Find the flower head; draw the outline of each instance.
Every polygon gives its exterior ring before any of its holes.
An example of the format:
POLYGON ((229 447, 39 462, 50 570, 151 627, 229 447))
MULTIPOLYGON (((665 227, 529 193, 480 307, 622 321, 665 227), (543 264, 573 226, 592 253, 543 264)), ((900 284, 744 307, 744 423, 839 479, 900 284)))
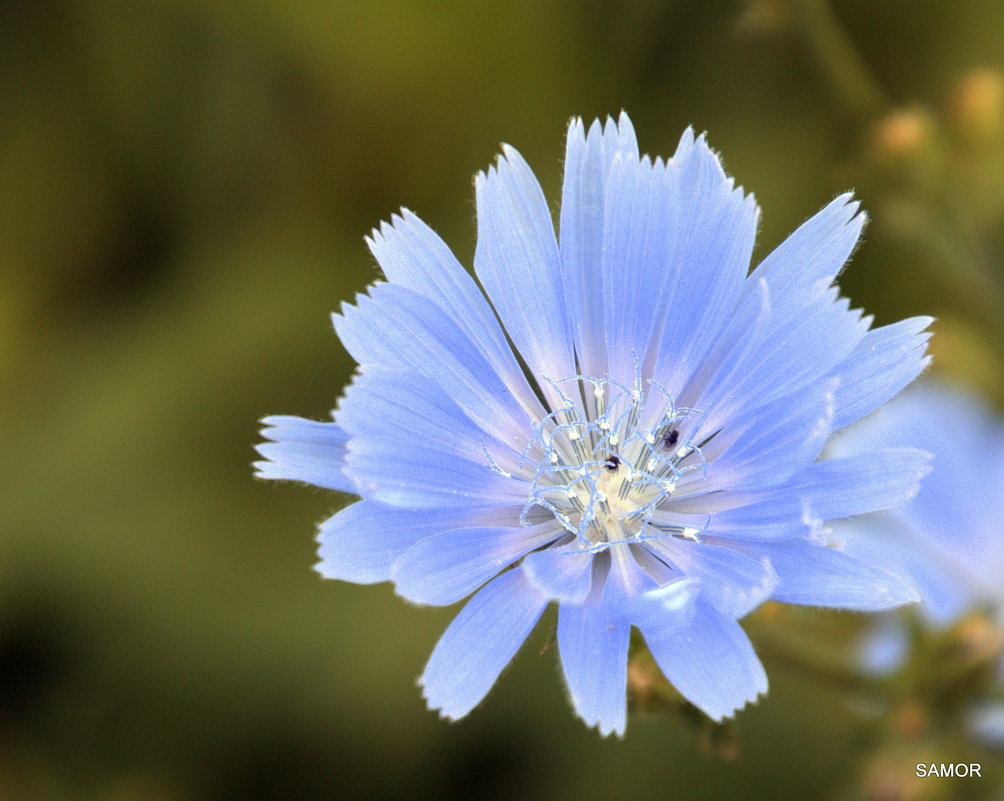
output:
POLYGON ((361 369, 329 423, 266 417, 259 476, 298 480, 356 494, 362 499, 320 525, 320 573, 359 583, 393 580, 399 594, 416 603, 449 605, 475 593, 439 641, 420 680, 430 707, 453 719, 463 717, 484 697, 551 601, 558 602, 557 646, 572 702, 580 716, 603 733, 624 733, 626 664, 631 626, 638 627, 661 670, 684 696, 715 720, 729 716, 768 689, 765 673, 738 621, 766 599, 872 611, 916 600, 913 588, 884 571, 825 546, 826 522, 896 505, 910 496, 926 468, 926 454, 909 448, 884 449, 824 461, 818 457, 830 434, 867 414, 910 382, 925 366, 926 317, 877 328, 839 296, 833 281, 858 241, 865 217, 846 194, 829 203, 748 275, 759 213, 753 198, 734 185, 705 141, 687 129, 671 159, 640 157, 630 120, 623 112, 617 122, 570 123, 558 238, 539 183, 520 155, 507 145, 496 166, 476 178, 478 237, 474 266, 480 288, 436 235, 408 210, 373 232, 368 243, 386 277, 334 316, 336 332, 361 369))
MULTIPOLYGON (((973 393, 940 380, 926 379, 909 388, 875 414, 858 423, 833 442, 834 453, 851 452, 865 443, 893 448, 918 439, 933 455, 933 469, 914 498, 893 512, 881 516, 844 521, 834 528, 846 552, 866 562, 880 557, 888 567, 917 587, 925 599, 919 610, 926 622, 939 629, 958 621, 963 614, 982 605, 995 620, 998 627, 1004 627, 1004 473, 1004 421, 973 393)), ((860 646, 861 667, 873 674, 886 674, 901 667, 909 655, 910 637, 901 620, 886 614, 867 632, 860 646)), ((973 705, 968 716, 971 730, 980 740, 1004 746, 1004 703, 998 698, 973 705)), ((1004 653, 997 656, 997 681, 1004 681, 1004 653)))
POLYGON ((945 625, 980 603, 992 608, 1004 625, 1004 588, 1000 579, 1004 569, 1004 423, 978 396, 946 382, 925 379, 833 441, 833 453, 852 452, 866 443, 888 448, 919 441, 933 456, 932 471, 915 496, 892 514, 843 522, 836 529, 846 551, 867 560, 882 558, 923 593, 922 614, 932 623, 945 625))

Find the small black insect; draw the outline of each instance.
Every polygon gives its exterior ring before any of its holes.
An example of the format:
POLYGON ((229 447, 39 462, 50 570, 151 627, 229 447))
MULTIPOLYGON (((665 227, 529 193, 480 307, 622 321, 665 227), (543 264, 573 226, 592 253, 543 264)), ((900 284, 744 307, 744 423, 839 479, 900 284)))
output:
POLYGON ((665 435, 663 444, 666 449, 668 449, 673 446, 678 442, 679 438, 679 430, 673 429, 665 435))
POLYGON ((620 459, 615 455, 611 454, 605 461, 605 468, 611 472, 617 470, 621 463, 620 459))

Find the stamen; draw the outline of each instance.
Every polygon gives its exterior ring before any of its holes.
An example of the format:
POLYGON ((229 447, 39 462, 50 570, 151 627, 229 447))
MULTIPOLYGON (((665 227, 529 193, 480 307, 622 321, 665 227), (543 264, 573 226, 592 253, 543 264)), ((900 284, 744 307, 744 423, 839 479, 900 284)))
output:
MULTIPOLYGON (((563 404, 534 425, 534 437, 520 457, 520 467, 536 455, 531 490, 520 519, 525 526, 529 510, 535 506, 553 515, 565 529, 576 536, 585 550, 601 550, 616 544, 671 537, 697 538, 698 530, 651 522, 653 516, 675 493, 678 481, 690 472, 708 467, 698 446, 692 442, 701 416, 693 409, 677 408, 668 392, 654 380, 647 383, 658 391, 646 393, 639 374, 632 389, 616 381, 577 375, 558 381, 549 381, 563 404), (560 387, 576 381, 581 402, 574 402, 560 387), (651 428, 640 425, 642 419, 657 421, 651 428)), ((493 469, 502 470, 485 450, 493 469)))
POLYGON ((499 465, 491 453, 489 452, 486 444, 482 442, 482 449, 489 462, 490 466, 493 471, 506 478, 513 478, 513 474, 505 470, 499 465))

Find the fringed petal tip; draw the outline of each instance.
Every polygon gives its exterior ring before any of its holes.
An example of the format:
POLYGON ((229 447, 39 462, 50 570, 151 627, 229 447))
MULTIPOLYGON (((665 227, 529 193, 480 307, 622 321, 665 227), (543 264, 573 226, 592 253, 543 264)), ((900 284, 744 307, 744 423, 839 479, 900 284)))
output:
POLYGON ((440 638, 418 682, 429 709, 439 710, 440 716, 452 720, 462 718, 482 701, 531 631, 545 608, 548 599, 528 583, 520 569, 516 568, 500 575, 480 589, 467 603, 440 638))
MULTIPOLYGON (((595 730, 602 738, 607 738, 613 735, 618 739, 624 739, 626 732, 626 715, 622 716, 616 720, 598 718, 594 716, 586 717, 579 712, 578 716, 587 729, 595 730)), ((568 702, 575 708, 575 703, 574 698, 569 695, 568 702)))
POLYGON ((636 143, 635 132, 629 116, 626 111, 622 109, 615 119, 613 115, 607 115, 605 119, 594 118, 587 129, 583 117, 575 115, 570 118, 567 129, 566 142, 576 139, 581 143, 600 138, 618 140, 620 144, 636 143))
POLYGON ((746 689, 746 694, 744 698, 737 697, 741 694, 736 692, 731 701, 724 701, 720 708, 710 707, 695 703, 692 699, 687 699, 708 716, 713 722, 720 724, 735 717, 748 708, 757 704, 769 695, 769 682, 765 671, 759 660, 751 650, 751 664, 753 675, 748 679, 749 683, 746 689))
POLYGON ((692 125, 687 127, 681 136, 676 152, 667 162, 667 166, 684 164, 690 159, 696 157, 698 163, 703 165, 714 176, 718 190, 725 195, 737 195, 742 201, 746 213, 750 215, 755 222, 754 228, 758 228, 761 214, 761 210, 752 191, 747 193, 743 185, 737 185, 734 177, 728 174, 721 153, 709 144, 706 130, 695 136, 695 130, 692 125))
POLYGON ((396 231, 403 227, 420 221, 417 215, 407 207, 401 206, 396 213, 392 211, 389 220, 381 220, 378 226, 372 228, 364 240, 372 248, 372 243, 387 239, 393 236, 396 231))
POLYGON ((765 682, 763 689, 758 691, 754 696, 747 699, 730 710, 716 714, 711 713, 703 710, 711 720, 718 724, 734 718, 741 712, 751 706, 755 705, 768 696, 768 689, 765 682))
POLYGON ((335 422, 320 422, 294 416, 276 415, 263 418, 261 435, 268 441, 256 444, 255 449, 264 459, 253 463, 255 478, 296 481, 323 488, 352 493, 356 492, 356 484, 343 473, 348 436, 335 422))
POLYGON ((850 189, 835 196, 833 200, 824 208, 822 212, 831 212, 834 216, 834 221, 845 225, 855 222, 865 225, 868 219, 867 213, 861 207, 860 201, 855 198, 854 190, 850 189))
POLYGON ((261 456, 265 456, 266 458, 251 463, 253 470, 253 478, 260 480, 294 480, 280 474, 281 472, 277 465, 273 462, 267 459, 267 450, 266 446, 268 442, 254 446, 261 456))
POLYGON ((861 206, 859 201, 854 199, 853 192, 849 191, 839 196, 838 199, 844 199, 845 207, 849 215, 843 227, 849 232, 853 233, 854 242, 838 274, 842 273, 861 245, 864 231, 870 220, 869 214, 861 206))
POLYGON ((525 171, 533 172, 519 151, 513 146, 503 141, 500 145, 500 151, 495 157, 494 162, 485 169, 478 172, 475 177, 475 186, 488 184, 497 180, 518 179, 520 175, 512 176, 513 172, 521 173, 525 171))
POLYGON ((744 698, 727 701, 720 707, 710 706, 706 703, 699 703, 692 699, 685 696, 686 701, 698 709, 716 724, 721 724, 728 720, 733 719, 739 714, 748 708, 757 704, 768 696, 769 692, 768 682, 765 672, 762 672, 762 681, 757 683, 754 690, 744 698))
POLYGON ((415 683, 421 693, 421 697, 429 711, 436 713, 439 720, 455 724, 467 717, 481 701, 469 708, 456 708, 451 705, 450 699, 442 698, 434 698, 430 693, 423 682, 424 675, 418 677, 415 683))
MULTIPOLYGON (((311 568, 322 580, 329 581, 339 580, 346 581, 337 571, 332 570, 330 563, 321 557, 311 568)), ((362 584, 365 583, 378 583, 378 581, 364 582, 357 580, 352 580, 356 583, 362 584)))

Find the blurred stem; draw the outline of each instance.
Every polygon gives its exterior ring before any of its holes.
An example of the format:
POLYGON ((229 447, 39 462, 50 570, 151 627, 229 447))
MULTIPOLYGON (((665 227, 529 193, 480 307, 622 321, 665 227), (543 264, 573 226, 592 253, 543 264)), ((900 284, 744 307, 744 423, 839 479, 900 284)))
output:
POLYGON ((973 223, 970 215, 966 213, 958 199, 948 196, 944 204, 948 212, 950 229, 957 233, 957 250, 946 262, 958 292, 962 297, 962 312, 975 314, 987 330, 991 332, 998 346, 1004 347, 1004 292, 995 276, 994 263, 973 223))
POLYGON ((851 39, 846 33, 826 0, 790 0, 790 6, 796 26, 813 52, 831 85, 845 107, 860 121, 876 118, 890 106, 884 91, 874 78, 851 39))

